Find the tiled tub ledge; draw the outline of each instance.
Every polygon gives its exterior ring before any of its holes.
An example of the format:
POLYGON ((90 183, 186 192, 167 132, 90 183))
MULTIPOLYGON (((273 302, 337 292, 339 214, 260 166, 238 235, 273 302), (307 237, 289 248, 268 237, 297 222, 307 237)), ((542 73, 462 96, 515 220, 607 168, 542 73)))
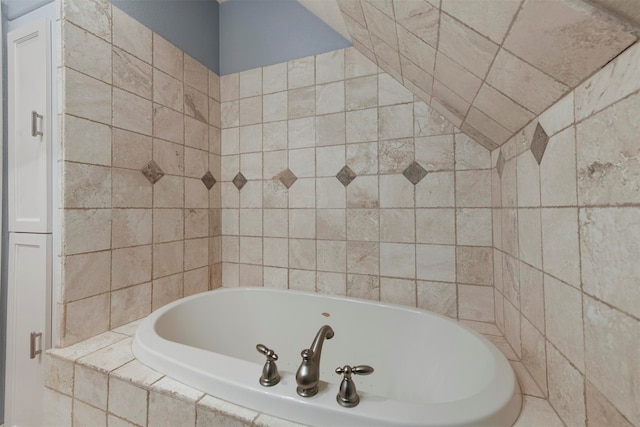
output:
MULTIPOLYGON (((236 426, 283 427, 301 425, 290 421, 278 418, 227 402, 189 387, 143 365, 136 360, 131 350, 131 342, 139 320, 62 349, 53 349, 46 352, 47 374, 45 382, 45 425, 50 426, 70 427, 87 426, 97 427, 156 426, 192 426, 196 427, 228 425, 236 426)), ((487 337, 502 351, 511 363, 518 378, 524 395, 523 409, 515 426, 520 427, 544 426, 548 427, 563 426, 556 414, 503 336, 493 324, 477 322, 461 321, 487 337)))

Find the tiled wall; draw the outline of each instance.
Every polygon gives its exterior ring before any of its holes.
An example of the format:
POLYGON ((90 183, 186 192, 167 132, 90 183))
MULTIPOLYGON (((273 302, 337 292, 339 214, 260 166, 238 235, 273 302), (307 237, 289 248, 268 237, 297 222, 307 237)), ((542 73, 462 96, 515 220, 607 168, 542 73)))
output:
POLYGON ((589 425, 625 426, 640 425, 640 246, 640 121, 640 44, 636 44, 540 116, 541 127, 534 138, 535 122, 500 149, 493 152, 493 214, 496 323, 565 423, 572 426, 589 425), (533 138, 536 142, 528 149, 533 138))
POLYGON ((63 132, 60 164, 62 188, 61 213, 62 222, 61 275, 62 289, 58 292, 59 344, 65 346, 134 320, 177 298, 219 286, 219 221, 220 185, 214 182, 220 177, 219 78, 200 64, 104 0, 63 0, 59 26, 64 46, 59 53, 62 102, 60 119, 63 132))
POLYGON ((225 286, 252 285, 305 290, 367 298, 426 308, 452 317, 493 322, 490 153, 454 127, 353 47, 221 77, 223 282, 225 286))
POLYGON ((502 145, 538 115, 637 40, 636 29, 601 9, 591 6, 588 1, 488 0, 429 0, 417 1, 337 0, 355 47, 423 99, 467 134, 492 150, 502 145))

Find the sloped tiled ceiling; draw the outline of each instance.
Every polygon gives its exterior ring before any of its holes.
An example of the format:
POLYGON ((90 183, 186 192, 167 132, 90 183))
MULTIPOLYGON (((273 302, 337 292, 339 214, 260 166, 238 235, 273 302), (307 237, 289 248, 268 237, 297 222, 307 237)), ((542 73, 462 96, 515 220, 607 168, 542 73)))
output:
POLYGON ((355 47, 466 133, 490 150, 500 146, 535 117, 637 40, 636 27, 582 0, 337 0, 355 47))

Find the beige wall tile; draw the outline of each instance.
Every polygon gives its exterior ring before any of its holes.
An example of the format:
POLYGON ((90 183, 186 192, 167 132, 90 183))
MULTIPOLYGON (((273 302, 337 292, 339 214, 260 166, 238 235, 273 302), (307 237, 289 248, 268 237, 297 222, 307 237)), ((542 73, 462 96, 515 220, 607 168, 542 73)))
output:
POLYGON ((514 425, 514 427, 534 427, 543 425, 550 427, 559 427, 564 425, 558 417, 556 413, 547 400, 529 396, 523 396, 523 404, 521 413, 518 419, 514 425))
POLYGON ((209 99, 206 94, 195 89, 187 85, 184 85, 184 96, 183 101, 185 114, 196 119, 204 123, 208 123, 209 115, 209 99))
POLYGON ((153 289, 151 303, 151 310, 154 311, 163 306, 182 297, 183 297, 183 273, 161 278, 153 281, 153 289))
POLYGON ((114 47, 112 56, 113 70, 113 84, 120 88, 134 93, 146 99, 152 99, 152 67, 148 64, 132 55, 124 51, 114 47))
POLYGON ((47 356, 44 361, 46 374, 44 386, 64 394, 69 395, 73 395, 74 369, 74 363, 68 360, 50 356, 47 356))
POLYGON ((439 50, 457 62, 480 78, 484 78, 498 49, 497 45, 447 15, 443 14, 441 16, 439 40, 439 50), (469 41, 462 45, 456 41, 462 39, 469 41))
POLYGON ((107 83, 111 83, 111 46, 107 41, 88 32, 65 20, 62 25, 64 47, 64 65, 107 83))
POLYGON ((61 5, 64 14, 64 18, 100 37, 106 40, 111 40, 111 34, 112 8, 110 3, 104 0, 91 0, 86 2, 81 0, 70 0, 61 5))
POLYGON ((577 209, 573 208, 557 208, 553 209, 542 209, 541 223, 542 228, 543 259, 545 271, 575 287, 579 287, 580 281, 579 250, 577 215, 577 209))
MULTIPOLYGON (((413 208, 415 204, 414 199, 414 185, 402 175, 380 175, 379 180, 379 185, 380 207, 385 208, 413 208)), ((358 179, 351 184, 349 190, 357 181, 364 181, 364 179, 358 179)))
POLYGON ((158 425, 195 425, 196 419, 196 406, 194 402, 187 402, 164 395, 154 391, 149 392, 149 405, 148 424, 158 425))
POLYGON ((183 241, 158 244, 153 246, 153 279, 177 273, 183 271, 183 241))
POLYGON ((522 362, 529 372, 538 386, 540 387, 544 396, 548 396, 547 383, 546 343, 544 335, 529 322, 526 317, 521 317, 521 338, 522 352, 521 356, 522 362))
POLYGON ((637 81, 634 77, 637 73, 638 61, 637 59, 640 54, 640 43, 635 45, 606 66, 605 71, 601 73, 597 73, 579 86, 575 92, 575 99, 576 119, 580 120, 588 117, 594 113, 634 92, 640 88, 637 81))
POLYGON ((378 118, 377 109, 373 108, 360 110, 346 112, 346 143, 353 143, 371 141, 377 141, 378 118))
POLYGON ((517 0, 508 0, 497 3, 489 0, 482 0, 470 3, 464 0, 444 0, 441 6, 442 10, 456 18, 490 39, 496 43, 501 44, 510 26, 512 21, 519 9, 521 3, 517 0))
POLYGON ((287 63, 279 63, 262 68, 262 79, 263 93, 266 94, 287 90, 287 63))
POLYGON ((493 269, 493 248, 486 247, 458 246, 456 249, 456 282, 460 283, 480 285, 493 286, 493 269))
POLYGON ((377 90, 377 76, 366 76, 345 81, 345 97, 346 109, 347 111, 375 107, 377 106, 378 97, 377 90))
POLYGON ((542 163, 540 165, 540 180, 541 200, 543 206, 575 206, 577 202, 576 175, 576 154, 575 131, 573 127, 570 127, 550 139, 545 152, 542 163))
POLYGON ((506 48, 565 84, 574 86, 587 77, 602 64, 613 58, 621 51, 635 41, 635 37, 626 31, 625 26, 612 20, 603 19, 604 12, 584 4, 559 2, 544 5, 536 2, 529 2, 523 6, 504 44, 506 48), (589 42, 594 34, 599 34, 599 43, 589 42), (571 36, 565 34, 572 29, 571 36), (535 44, 530 43, 531 39, 536 40, 535 44))
POLYGON ((350 274, 347 277, 347 296, 351 297, 375 300, 375 301, 379 300, 380 289, 379 288, 379 276, 374 276, 350 274))
MULTIPOLYGON (((315 112, 313 113, 318 115, 322 114, 327 114, 341 112, 345 110, 345 93, 344 82, 341 81, 317 86, 315 86, 315 112)), ((310 93, 314 93, 312 89, 310 93)))
POLYGON ((640 95, 636 94, 591 117, 577 126, 576 140, 577 144, 578 196, 580 205, 616 205, 624 203, 638 202, 637 182, 638 164, 634 159, 638 152, 638 148, 634 141, 633 135, 637 134, 638 123, 634 118, 640 110, 640 95), (608 124, 615 120, 616 126, 613 128, 608 124))
POLYGON ((459 317, 463 319, 482 321, 492 321, 494 317, 494 308, 493 291, 491 288, 482 286, 458 285, 458 303, 459 317))
POLYGON ((582 303, 582 296, 580 291, 557 280, 546 274, 544 280, 545 316, 546 336, 549 341, 556 346, 579 371, 584 372, 584 341, 582 303))
POLYGON ((592 208, 580 210, 580 231, 582 262, 582 274, 584 290, 601 299, 633 315, 639 315, 638 304, 640 296, 635 281, 637 263, 631 260, 636 252, 635 245, 639 231, 636 208, 592 208))
POLYGON ((100 294, 108 291, 110 287, 111 275, 111 255, 109 251, 96 252, 65 257, 63 262, 64 280, 64 293, 63 300, 68 301, 73 301, 100 294))
POLYGON ((152 32, 134 19, 116 7, 112 8, 113 19, 112 23, 113 39, 113 44, 130 53, 142 60, 148 63, 152 63, 152 32))
POLYGON ((542 246, 540 209, 518 209, 518 220, 519 258, 533 266, 538 268, 542 268, 542 246))
POLYGON ((455 282, 456 268, 455 246, 443 245, 432 245, 418 244, 416 247, 417 269, 417 278, 423 280, 450 282, 455 282))
POLYGON ((380 278, 380 301, 411 306, 416 306, 416 284, 415 280, 396 279, 388 278, 380 278))
POLYGON ((64 243, 64 253, 68 255, 86 252, 97 251, 110 248, 111 234, 111 209, 92 209, 86 210, 66 209, 64 212, 64 224, 63 224, 65 236, 64 243))
POLYGON ((111 125, 111 85, 92 78, 68 68, 64 68, 64 107, 65 113, 96 121, 104 124, 111 125))
MULTIPOLYGON (((376 208, 380 205, 379 184, 379 180, 378 176, 359 176, 346 188, 347 198, 346 204, 348 208, 376 208)), ((407 198, 409 197, 407 190, 401 197, 408 203, 407 198)), ((404 191, 406 188, 401 187, 404 191)))
POLYGON ((379 274, 380 270, 380 244, 377 242, 347 242, 346 247, 346 268, 349 273, 370 274, 368 275, 379 274))
POLYGON ((205 94, 208 94, 209 86, 209 74, 207 68, 196 60, 188 55, 184 54, 184 83, 205 94))
POLYGON ((184 56, 183 52, 166 40, 155 33, 153 35, 153 63, 154 67, 170 75, 179 80, 183 80, 184 74, 184 56))
POLYGON ((502 48, 498 53, 487 77, 487 82, 533 113, 540 114, 565 92, 569 88, 504 50, 502 48))
POLYGON ((586 370, 588 380, 615 405, 618 409, 633 425, 640 421, 640 412, 637 403, 640 392, 637 384, 640 377, 640 354, 637 344, 640 337, 640 321, 609 307, 589 297, 584 297, 585 352, 586 370))
POLYGON ((545 315, 544 294, 543 275, 542 271, 536 269, 521 261, 519 267, 519 278, 521 301, 521 310, 523 315, 540 331, 545 331, 545 315))
POLYGON ((473 105, 487 115, 511 132, 516 132, 534 118, 534 114, 524 108, 488 84, 483 84, 474 101, 473 105))
POLYGON ((455 244, 455 210, 451 209, 415 209, 416 234, 415 238, 417 243, 443 244, 455 244))
POLYGON ((111 248, 118 248, 143 245, 152 243, 152 209, 119 209, 113 210, 111 244, 111 248))
POLYGON ((585 424, 584 378, 555 348, 551 344, 547 348, 547 357, 549 392, 549 401, 565 424, 580 426, 585 424))
POLYGON ((521 319, 521 317, 517 307, 512 304, 507 298, 504 303, 504 317, 505 331, 504 335, 508 343, 519 359, 522 357, 521 319))
POLYGON ((107 387, 108 377, 104 374, 85 366, 76 364, 74 375, 74 398, 103 410, 107 410, 107 387))
POLYGON ((125 248, 112 251, 111 288, 115 290, 131 285, 150 281, 151 277, 152 255, 151 246, 139 246, 137 247, 125 248))
POLYGON ((587 416, 589 425, 600 426, 614 425, 622 427, 631 427, 632 425, 592 384, 588 380, 585 384, 586 388, 586 398, 587 416))
POLYGON ((104 410, 97 409, 92 406, 77 400, 74 400, 73 420, 74 425, 89 425, 99 427, 106 427, 107 415, 104 410))
POLYGON ((44 416, 48 421, 54 425, 65 426, 72 426, 72 408, 73 400, 72 398, 56 392, 50 389, 46 388, 44 390, 44 416))
POLYGON ((304 58, 292 60, 287 63, 288 71, 288 89, 294 89, 300 87, 310 86, 315 84, 315 61, 313 56, 304 58))
POLYGON ((380 243, 380 275, 385 276, 405 278, 411 278, 415 277, 416 271, 416 246, 412 244, 380 243))
POLYGON ((151 313, 152 289, 151 283, 146 283, 115 291, 111 294, 110 328, 115 328, 141 318, 151 313))
MULTIPOLYGON (((68 161, 72 161, 109 166, 111 163, 111 139, 112 131, 108 126, 95 122, 68 115, 64 115, 64 159, 68 161)), ((117 130, 114 133, 114 150, 117 150, 115 143, 117 130)))
POLYGON ((434 172, 429 174, 415 186, 416 207, 455 207, 454 172, 434 172))
POLYGON ((457 292, 456 285, 451 283, 433 282, 417 281, 417 307, 450 317, 457 318, 457 292))
POLYGON ((109 378, 109 411, 114 414, 136 424, 145 425, 147 420, 147 399, 148 393, 146 390, 136 387, 129 383, 115 378, 109 378))
POLYGON ((129 130, 146 135, 152 135, 152 124, 153 117, 151 101, 145 99, 113 87, 113 125, 122 129, 129 130))

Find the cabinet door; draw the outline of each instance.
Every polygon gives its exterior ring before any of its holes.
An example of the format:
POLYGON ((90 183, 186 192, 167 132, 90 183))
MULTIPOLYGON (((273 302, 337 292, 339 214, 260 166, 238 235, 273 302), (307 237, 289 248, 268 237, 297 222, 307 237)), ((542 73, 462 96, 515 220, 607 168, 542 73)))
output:
POLYGON ((50 333, 51 281, 51 235, 43 234, 9 233, 9 260, 7 304, 8 316, 6 383, 6 417, 5 422, 7 426, 38 426, 43 425, 42 413, 43 405, 45 369, 43 351, 50 346, 50 333))
POLYGON ((51 199, 50 183, 51 123, 50 88, 50 63, 51 59, 50 32, 50 24, 48 20, 40 20, 9 32, 7 37, 8 59, 8 203, 9 216, 8 223, 9 232, 21 232, 44 233, 51 231, 50 209, 51 199))

